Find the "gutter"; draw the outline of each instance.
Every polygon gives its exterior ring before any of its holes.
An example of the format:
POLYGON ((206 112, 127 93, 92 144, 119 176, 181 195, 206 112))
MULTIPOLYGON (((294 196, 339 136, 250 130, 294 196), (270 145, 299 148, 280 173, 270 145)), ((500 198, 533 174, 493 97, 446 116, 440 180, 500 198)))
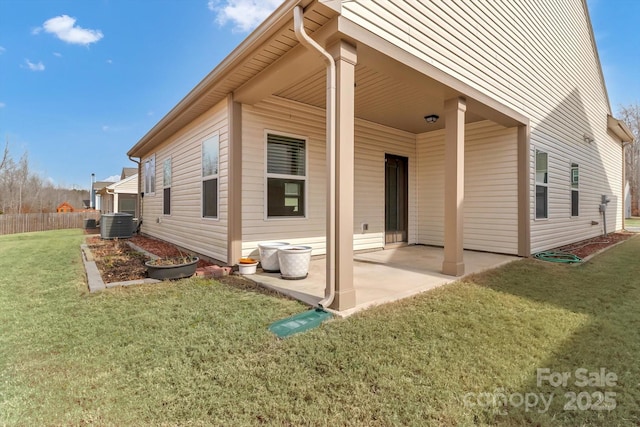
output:
POLYGON ((336 244, 335 240, 336 222, 335 197, 336 191, 336 156, 335 152, 336 142, 336 67, 334 58, 323 48, 306 34, 304 27, 303 6, 297 5, 293 11, 294 21, 294 29, 296 36, 301 44, 310 50, 314 50, 321 54, 327 64, 327 78, 326 137, 327 176, 328 180, 327 197, 327 204, 326 267, 326 297, 317 304, 321 308, 329 307, 333 302, 335 297, 335 282, 336 244))
POLYGON ((138 166, 138 170, 137 179, 138 183, 137 185, 138 189, 136 197, 136 212, 139 219, 139 227, 142 221, 142 199, 141 201, 142 193, 142 188, 141 186, 142 182, 141 177, 142 179, 142 174, 141 157, 139 161, 134 159, 130 154, 128 157, 130 161, 135 162, 138 166))
POLYGON ((610 115, 607 115, 607 125, 608 129, 614 133, 623 143, 630 143, 634 141, 634 136, 630 129, 624 121, 617 119, 610 115))

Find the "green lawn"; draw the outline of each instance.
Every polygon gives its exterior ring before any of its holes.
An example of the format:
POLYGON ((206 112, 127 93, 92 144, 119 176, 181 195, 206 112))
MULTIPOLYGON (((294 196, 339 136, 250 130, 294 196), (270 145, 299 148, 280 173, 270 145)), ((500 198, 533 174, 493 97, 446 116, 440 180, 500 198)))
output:
POLYGON ((0 236, 0 425, 255 425, 260 424, 297 425, 638 425, 640 414, 640 262, 640 238, 633 239, 578 267, 524 260, 398 303, 378 307, 345 319, 331 320, 318 329, 280 341, 266 330, 271 322, 306 309, 297 302, 249 290, 237 289, 211 281, 190 279, 172 283, 109 290, 96 294, 87 294, 79 249, 80 230, 0 236), (588 374, 604 370, 618 378, 601 387, 580 386, 580 367, 588 374), (550 374, 569 372, 567 386, 552 387, 547 380, 538 385, 536 369, 547 369, 550 374), (597 410, 600 397, 615 406, 613 410, 597 410), (539 394, 547 401, 552 394, 550 407, 546 411, 539 394), (507 406, 493 404, 507 398, 507 406))
POLYGON ((640 227, 640 217, 631 217, 633 218, 629 218, 625 219, 625 227, 640 227))

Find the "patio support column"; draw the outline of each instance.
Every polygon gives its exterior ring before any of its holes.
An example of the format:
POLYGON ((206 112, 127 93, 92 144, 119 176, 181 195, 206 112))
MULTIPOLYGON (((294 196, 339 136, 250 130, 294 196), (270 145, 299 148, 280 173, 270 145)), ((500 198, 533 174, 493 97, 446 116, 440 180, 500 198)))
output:
POLYGON ((355 67, 357 60, 356 48, 342 39, 328 47, 327 51, 334 57, 336 64, 336 158, 335 179, 336 185, 335 202, 336 222, 335 243, 336 247, 335 260, 335 296, 334 301, 330 308, 341 311, 355 307, 355 292, 353 280, 354 256, 353 249, 354 219, 354 125, 355 67))
POLYGON ((518 191, 517 196, 518 210, 518 256, 527 257, 531 255, 530 248, 530 153, 530 129, 528 125, 518 125, 517 142, 517 181, 518 191))
POLYGON ((464 275, 463 243, 464 185, 464 142, 466 102, 463 98, 454 98, 445 101, 444 107, 445 123, 445 179, 444 188, 445 192, 444 203, 444 260, 442 268, 442 273, 453 276, 459 276, 464 275))
POLYGON ((227 225, 227 264, 231 266, 237 263, 241 256, 242 246, 242 122, 242 105, 234 100, 233 94, 229 94, 227 98, 228 132, 228 202, 227 225))

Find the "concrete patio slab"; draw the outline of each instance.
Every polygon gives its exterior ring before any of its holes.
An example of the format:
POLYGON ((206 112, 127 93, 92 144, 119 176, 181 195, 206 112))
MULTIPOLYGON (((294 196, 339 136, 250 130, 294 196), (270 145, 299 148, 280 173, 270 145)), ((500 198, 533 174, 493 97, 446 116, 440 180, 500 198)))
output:
MULTIPOLYGON (((399 248, 356 254, 354 258, 354 285, 356 292, 356 308, 336 313, 341 316, 347 316, 364 309, 381 304, 399 300, 443 285, 461 279, 440 273, 444 256, 442 248, 418 245, 413 245, 399 248)), ((278 273, 260 273, 247 277, 259 284, 313 306, 324 298, 325 288, 325 258, 312 259, 308 277, 302 280, 283 280, 278 273)), ((520 258, 513 256, 464 250, 465 275, 493 268, 520 258)))

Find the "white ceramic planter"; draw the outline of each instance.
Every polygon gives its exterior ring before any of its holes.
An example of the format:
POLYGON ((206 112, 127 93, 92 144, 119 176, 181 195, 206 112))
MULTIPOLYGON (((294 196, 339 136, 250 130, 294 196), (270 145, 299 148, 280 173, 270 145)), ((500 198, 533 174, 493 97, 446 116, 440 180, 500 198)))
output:
POLYGON ((278 259, 282 278, 294 280, 303 279, 307 277, 309 269, 312 248, 308 246, 285 246, 278 248, 278 259))
POLYGON ((266 272, 276 272, 280 271, 280 268, 278 254, 278 248, 290 245, 289 243, 283 242, 265 242, 258 244, 260 260, 262 269, 266 272))
POLYGON ((259 262, 254 262, 256 263, 246 264, 238 264, 239 272, 238 270, 239 274, 244 275, 248 275, 255 274, 258 263, 259 262))

